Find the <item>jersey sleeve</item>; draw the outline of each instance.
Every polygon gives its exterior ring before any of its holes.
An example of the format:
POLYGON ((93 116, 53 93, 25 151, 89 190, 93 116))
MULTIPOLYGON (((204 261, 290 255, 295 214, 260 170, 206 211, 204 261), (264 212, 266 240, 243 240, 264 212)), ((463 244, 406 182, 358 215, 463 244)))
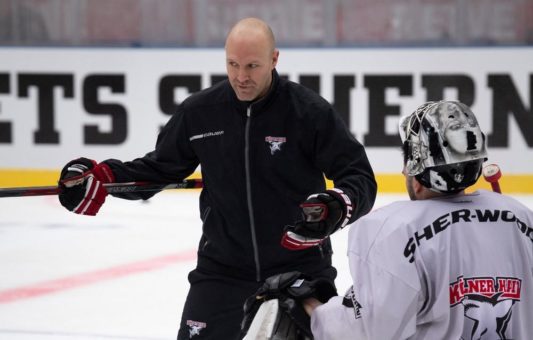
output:
POLYGON ((357 311, 353 308, 343 305, 343 297, 337 296, 332 298, 326 303, 316 308, 311 317, 311 328, 315 340, 336 339, 352 339, 363 340, 368 338, 361 323, 356 318, 357 311))
POLYGON ((342 334, 341 339, 364 339, 395 340, 408 338, 415 333, 417 324, 417 312, 424 302, 422 285, 416 267, 397 254, 403 254, 402 229, 390 228, 390 223, 398 224, 396 216, 403 211, 403 204, 396 204, 384 209, 379 209, 365 216, 350 226, 348 253, 352 286, 344 298, 332 299, 326 304, 316 309, 312 316, 312 328, 318 339, 337 339, 336 335, 342 334))
POLYGON ((315 310, 311 319, 312 330, 316 340, 325 339, 370 339, 391 340, 406 339, 415 332, 419 292, 399 278, 381 268, 375 266, 357 256, 351 254, 351 266, 352 274, 355 278, 353 286, 344 298, 337 296, 315 310))

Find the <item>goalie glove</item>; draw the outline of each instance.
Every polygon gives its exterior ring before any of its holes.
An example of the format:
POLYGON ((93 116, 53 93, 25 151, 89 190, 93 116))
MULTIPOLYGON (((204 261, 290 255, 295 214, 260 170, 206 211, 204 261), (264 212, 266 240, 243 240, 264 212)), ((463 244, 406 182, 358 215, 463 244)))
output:
POLYGON ((314 297, 325 303, 333 296, 337 295, 336 289, 332 281, 324 278, 313 279, 299 272, 295 271, 269 277, 256 293, 248 298, 244 305, 244 316, 241 325, 241 334, 247 336, 243 339, 266 339, 295 340, 312 339, 312 334, 310 328, 310 319, 302 305, 303 300, 310 297, 314 297))
POLYGON ((304 331, 300 329, 289 315, 280 308, 280 303, 277 298, 262 302, 249 327, 243 340, 311 340, 312 338, 304 331))
POLYGON ((107 164, 103 163, 98 164, 96 161, 85 158, 80 158, 71 161, 65 165, 61 172, 59 183, 60 191, 59 196, 59 200, 62 205, 69 210, 77 214, 88 215, 96 215, 108 194, 103 184, 114 182, 114 176, 111 170, 107 164))
POLYGON ((334 189, 311 195, 300 206, 302 210, 302 219, 296 222, 294 226, 286 226, 285 231, 281 243, 283 247, 293 250, 299 250, 304 249, 321 244, 330 235, 337 230, 344 227, 350 220, 353 208, 350 198, 341 190, 334 188, 334 189))

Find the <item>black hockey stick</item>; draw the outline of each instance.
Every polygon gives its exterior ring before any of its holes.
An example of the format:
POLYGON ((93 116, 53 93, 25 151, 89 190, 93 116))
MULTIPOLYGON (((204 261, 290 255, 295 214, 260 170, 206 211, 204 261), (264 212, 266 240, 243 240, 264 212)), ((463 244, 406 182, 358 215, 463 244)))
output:
MULTIPOLYGON (((104 184, 104 186, 109 193, 122 193, 148 191, 157 191, 171 189, 185 189, 202 188, 203 184, 202 179, 187 179, 179 183, 163 183, 141 182, 109 183, 104 184)), ((39 196, 48 195, 56 195, 60 193, 61 188, 57 186, 36 186, 34 187, 24 187, 0 188, 0 198, 5 197, 39 196)))

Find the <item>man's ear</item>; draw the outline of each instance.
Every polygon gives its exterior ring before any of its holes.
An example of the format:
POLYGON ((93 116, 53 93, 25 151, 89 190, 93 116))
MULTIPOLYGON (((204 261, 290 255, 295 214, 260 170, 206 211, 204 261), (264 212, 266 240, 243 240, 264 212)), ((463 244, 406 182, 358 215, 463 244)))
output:
POLYGON ((414 176, 413 178, 412 189, 416 199, 427 199, 435 197, 442 195, 435 191, 433 191, 425 186, 419 181, 414 176))
POLYGON ((427 188, 421 184, 416 177, 413 177, 413 180, 412 185, 414 193, 418 196, 427 188))
POLYGON ((279 50, 277 49, 275 49, 272 56, 272 69, 274 69, 277 65, 278 60, 279 56, 279 50))

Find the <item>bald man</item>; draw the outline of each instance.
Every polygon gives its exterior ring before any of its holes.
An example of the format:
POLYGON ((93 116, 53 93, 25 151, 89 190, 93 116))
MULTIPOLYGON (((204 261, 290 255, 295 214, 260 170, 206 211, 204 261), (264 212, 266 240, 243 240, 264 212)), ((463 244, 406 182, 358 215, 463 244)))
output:
POLYGON ((253 101, 263 97, 266 95, 272 83, 272 73, 277 63, 279 52, 275 47, 275 43, 274 36, 271 29, 263 22, 254 18, 249 18, 241 21, 235 25, 228 35, 226 42, 226 66, 229 81, 238 99, 242 101, 253 101))
MULTIPOLYGON (((336 272, 331 262, 331 246, 328 236, 370 210, 375 200, 376 183, 363 146, 355 139, 330 104, 314 92, 295 83, 280 78, 276 70, 279 54, 272 31, 267 24, 256 18, 247 18, 238 22, 228 34, 225 48, 228 79, 192 95, 182 102, 159 135, 155 149, 144 156, 128 162, 111 159, 100 162, 83 158, 70 161, 63 170, 60 179, 64 189, 59 199, 66 208, 76 213, 96 215, 108 194, 100 184, 110 182, 148 181, 173 183, 188 178, 200 164, 204 187, 200 196, 200 215, 203 223, 202 236, 199 242, 197 266, 189 275, 190 288, 183 310, 178 339, 209 339, 226 340, 239 338, 244 301, 262 285, 265 278, 280 272, 297 271, 334 280, 336 272), (326 190, 324 175, 335 182, 335 190, 326 190)), ((155 193, 112 194, 129 199, 147 199, 155 193)), ((177 227, 187 233, 187 226, 177 223, 177 227)))

